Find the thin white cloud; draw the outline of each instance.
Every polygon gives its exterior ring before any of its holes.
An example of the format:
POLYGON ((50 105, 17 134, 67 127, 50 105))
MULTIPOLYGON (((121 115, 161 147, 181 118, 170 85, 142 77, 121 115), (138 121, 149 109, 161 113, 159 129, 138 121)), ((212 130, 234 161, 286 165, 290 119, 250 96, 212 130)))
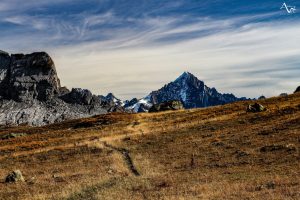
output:
POLYGON ((106 93, 110 90, 125 99, 131 97, 124 94, 133 92, 145 94, 162 86, 162 79, 166 84, 184 71, 190 71, 205 81, 209 86, 213 86, 223 92, 233 92, 240 96, 256 97, 262 94, 269 96, 275 95, 285 92, 292 92, 291 83, 297 84, 299 77, 290 77, 288 81, 279 77, 274 71, 281 69, 281 73, 290 74, 300 73, 300 68, 295 67, 295 63, 280 62, 291 59, 300 54, 300 23, 294 23, 293 27, 285 23, 257 23, 245 28, 233 29, 190 40, 178 41, 174 43, 152 45, 151 41, 163 32, 153 31, 133 39, 133 37, 120 38, 107 41, 60 48, 52 51, 64 83, 69 86, 80 86, 89 88, 98 93, 106 93), (266 70, 260 73, 253 73, 254 70, 266 70), (141 83, 130 84, 134 79, 141 83), (251 83, 257 84, 251 87, 251 83))
POLYGON ((29 26, 33 28, 33 29, 40 30, 46 30, 48 27, 49 20, 42 19, 38 19, 34 17, 28 16, 15 16, 13 17, 8 17, 3 19, 2 21, 5 22, 11 23, 17 25, 25 26, 29 26))
POLYGON ((51 5, 55 5, 68 2, 72 2, 72 0, 51 0, 53 1, 47 0, 39 0, 41 1, 33 0, 25 0, 27 1, 21 0, 1 0, 0 5, 0 11, 5 12, 9 12, 13 11, 14 13, 19 12, 23 12, 26 10, 31 9, 35 9, 40 8, 44 6, 51 5))
POLYGON ((0 39, 2 46, 7 50, 33 51, 40 50, 48 51, 54 58, 62 83, 70 87, 79 87, 88 88, 96 93, 103 94, 112 92, 124 99, 133 98, 132 93, 137 94, 141 97, 173 80, 184 71, 189 71, 205 81, 207 85, 215 87, 222 92, 232 92, 239 96, 256 97, 262 94, 269 96, 292 91, 298 82, 297 77, 290 76, 287 80, 274 71, 281 69, 280 73, 286 75, 300 73, 299 68, 295 67, 298 62, 282 62, 296 57, 300 52, 300 22, 295 22, 292 27, 287 21, 251 23, 253 19, 263 19, 277 13, 272 13, 261 15, 237 17, 228 19, 199 18, 193 22, 185 23, 184 19, 179 17, 164 17, 137 19, 127 18, 120 19, 111 11, 97 15, 86 13, 80 17, 76 16, 74 21, 38 16, 29 18, 31 20, 22 20, 22 16, 6 18, 7 22, 28 26, 32 26, 40 30, 50 30, 45 33, 41 31, 33 34, 13 35, 0 39), (107 23, 112 24, 124 23, 135 24, 131 27, 121 26, 112 30, 108 28, 98 29, 93 27, 107 23), (27 21, 34 22, 27 25, 27 21), (264 72, 254 73, 260 70, 264 72))

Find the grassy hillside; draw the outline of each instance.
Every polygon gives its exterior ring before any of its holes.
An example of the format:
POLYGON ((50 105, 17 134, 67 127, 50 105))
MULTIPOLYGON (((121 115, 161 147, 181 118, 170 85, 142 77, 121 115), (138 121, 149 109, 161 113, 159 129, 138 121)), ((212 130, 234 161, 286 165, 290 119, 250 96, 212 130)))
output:
POLYGON ((203 109, 198 109, 148 114, 111 114, 93 117, 87 119, 75 120, 43 127, 0 127, 0 171, 0 199, 63 199, 67 200, 120 199, 276 199, 300 199, 300 167, 299 163, 300 133, 300 94, 258 101, 269 109, 261 113, 246 113, 246 107, 249 102, 239 102, 231 104, 203 109), (27 182, 4 184, 5 177, 11 170, 20 169, 27 182), (26 133, 22 137, 4 139, 8 133, 26 133))

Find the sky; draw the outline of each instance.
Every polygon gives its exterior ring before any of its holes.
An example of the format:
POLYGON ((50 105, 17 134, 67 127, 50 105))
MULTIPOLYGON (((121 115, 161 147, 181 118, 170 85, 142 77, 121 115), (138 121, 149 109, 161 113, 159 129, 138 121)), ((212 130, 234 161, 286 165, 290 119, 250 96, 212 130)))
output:
POLYGON ((285 2, 289 6, 296 6, 296 13, 290 14, 284 9, 280 9, 284 1, 279 0, 145 0, 27 0, 0 0, 0 49, 10 53, 30 53, 38 51, 46 51, 54 60, 62 85, 69 88, 76 87, 90 89, 93 93, 104 95, 111 92, 123 100, 135 97, 140 98, 174 80, 185 71, 190 72, 205 82, 207 86, 216 88, 220 93, 232 93, 239 97, 245 96, 251 98, 255 98, 261 95, 269 96, 277 96, 281 93, 292 93, 300 83, 300 0, 289 0, 285 2))

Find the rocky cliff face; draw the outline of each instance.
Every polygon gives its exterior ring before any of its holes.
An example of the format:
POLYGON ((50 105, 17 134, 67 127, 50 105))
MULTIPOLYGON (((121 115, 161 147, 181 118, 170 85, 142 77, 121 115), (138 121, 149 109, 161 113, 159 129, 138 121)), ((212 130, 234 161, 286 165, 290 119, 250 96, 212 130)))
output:
POLYGON ((103 95, 98 96, 102 104, 103 105, 107 107, 109 107, 109 112, 125 112, 124 106, 125 104, 124 102, 116 97, 111 93, 108 93, 107 96, 101 96, 103 95))
POLYGON ((1 95, 7 99, 12 99, 19 102, 29 101, 35 99, 42 101, 46 101, 54 97, 59 94, 60 82, 57 76, 55 68, 54 63, 48 54, 41 52, 27 55, 21 54, 16 54, 6 58, 4 63, 10 63, 8 67, 6 65, 6 75, 5 79, 2 83, 4 88, 6 88, 5 93, 1 95))
POLYGON ((106 113, 111 109, 112 105, 108 105, 102 102, 99 96, 93 95, 90 91, 76 88, 69 91, 66 87, 61 87, 59 78, 58 78, 54 63, 50 56, 44 52, 33 53, 28 55, 20 54, 9 55, 9 54, 0 50, 0 125, 14 125, 25 124, 39 126, 62 121, 65 120, 92 116, 93 115, 106 113))
POLYGON ((8 53, 1 51, 0 52, 0 97, 3 97, 5 94, 6 90, 5 90, 8 83, 8 75, 10 68, 11 58, 8 53))

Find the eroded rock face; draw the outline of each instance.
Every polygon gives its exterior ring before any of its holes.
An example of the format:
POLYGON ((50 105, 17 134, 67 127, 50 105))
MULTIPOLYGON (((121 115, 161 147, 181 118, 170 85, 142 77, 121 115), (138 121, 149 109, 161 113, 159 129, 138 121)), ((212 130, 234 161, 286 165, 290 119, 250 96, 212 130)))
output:
POLYGON ((54 63, 50 56, 44 52, 33 53, 28 55, 20 54, 9 55, 9 54, 0 50, 0 125, 17 125, 24 124, 38 126, 59 122, 66 120, 92 116, 92 115, 103 114, 109 112, 112 106, 104 104, 100 100, 99 96, 93 95, 90 91, 78 88, 73 89, 70 91, 65 87, 61 87, 59 78, 58 78, 54 63))
POLYGON ((10 91, 8 95, 11 99, 18 101, 27 101, 31 99, 37 99, 41 101, 45 101, 51 99, 59 94, 60 82, 58 77, 56 71, 54 63, 48 54, 44 52, 40 52, 27 55, 20 54, 16 54, 11 56, 11 62, 9 78, 9 85, 10 91))
POLYGON ((10 67, 11 58, 8 53, 1 51, 0 52, 0 96, 4 96, 5 94, 6 89, 8 82, 8 77, 7 77, 10 67))
POLYGON ((77 104, 90 105, 93 97, 93 95, 89 90, 85 89, 77 88, 73 88, 71 91, 71 92, 65 94, 60 97, 62 99, 66 102, 69 103, 77 104))

